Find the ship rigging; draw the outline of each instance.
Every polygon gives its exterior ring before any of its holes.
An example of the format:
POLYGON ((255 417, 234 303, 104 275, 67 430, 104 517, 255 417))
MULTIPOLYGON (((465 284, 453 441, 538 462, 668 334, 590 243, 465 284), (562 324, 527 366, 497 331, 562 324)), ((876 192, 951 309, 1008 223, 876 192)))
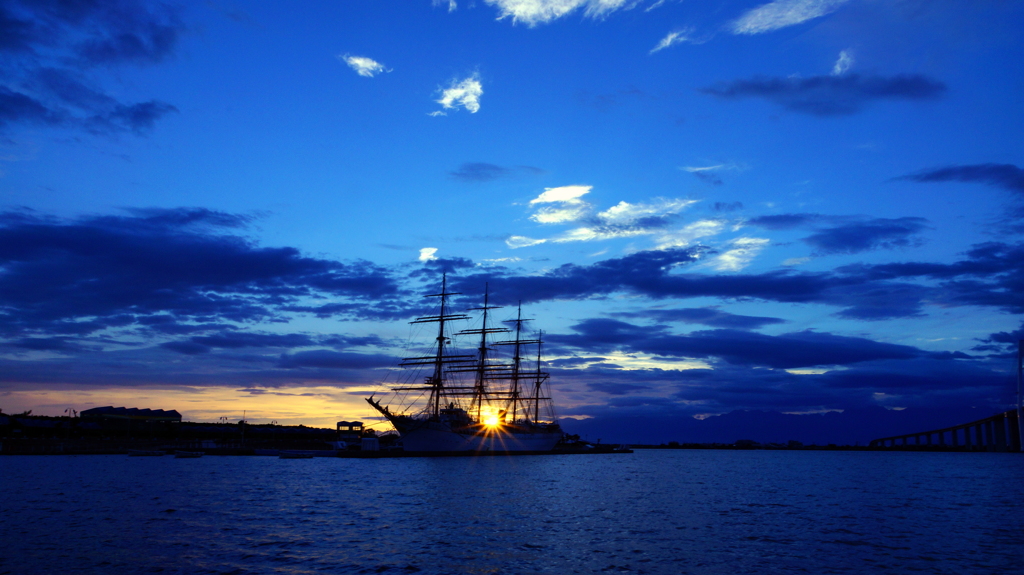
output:
POLYGON ((400 368, 429 371, 420 384, 403 384, 389 389, 397 399, 425 396, 428 401, 410 404, 407 411, 399 413, 371 397, 366 400, 393 425, 402 437, 405 451, 550 451, 561 438, 563 432, 555 420, 551 399, 544 392, 550 375, 542 370, 542 338, 524 339, 524 320, 520 305, 515 318, 505 322, 509 327, 491 325, 491 311, 498 308, 490 304, 489 290, 485 289, 483 305, 466 311, 480 312, 481 327, 461 330, 448 337, 453 323, 472 319, 469 315, 452 311, 448 298, 462 294, 448 291, 447 279, 444 275, 440 292, 425 296, 439 299, 438 315, 418 317, 412 324, 438 324, 431 353, 402 359, 400 368), (452 339, 477 338, 476 354, 460 353, 452 339), (537 354, 535 368, 523 354, 536 345, 537 354), (511 358, 502 359, 497 349, 510 349, 511 358), (509 339, 491 342, 498 335, 509 339))

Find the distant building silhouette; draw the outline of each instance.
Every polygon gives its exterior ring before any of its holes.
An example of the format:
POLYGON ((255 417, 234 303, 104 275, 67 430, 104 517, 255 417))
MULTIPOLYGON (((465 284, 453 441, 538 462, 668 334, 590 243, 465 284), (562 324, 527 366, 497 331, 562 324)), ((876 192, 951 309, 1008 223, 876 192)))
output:
POLYGON ((144 421, 159 422, 181 422, 182 416, 176 410, 146 409, 106 406, 85 410, 79 413, 80 417, 86 419, 94 418, 102 420, 107 419, 144 421))

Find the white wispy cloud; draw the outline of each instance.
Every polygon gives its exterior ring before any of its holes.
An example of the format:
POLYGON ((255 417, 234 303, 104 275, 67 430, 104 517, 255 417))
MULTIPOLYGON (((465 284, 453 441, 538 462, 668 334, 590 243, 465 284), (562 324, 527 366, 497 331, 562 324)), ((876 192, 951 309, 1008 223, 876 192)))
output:
POLYGON ((617 350, 596 356, 573 354, 572 358, 580 363, 568 369, 582 370, 595 365, 604 365, 613 364, 617 369, 626 370, 641 370, 658 369, 666 371, 681 371, 695 369, 714 369, 711 365, 705 361, 697 359, 671 360, 657 356, 640 353, 630 353, 617 350))
POLYGON ((681 168, 685 171, 692 173, 696 173, 709 171, 713 171, 725 168, 725 164, 716 164, 718 165, 704 166, 685 166, 681 168))
POLYGON ((522 258, 514 257, 505 257, 501 258, 497 258, 483 259, 482 261, 490 263, 514 263, 518 262, 523 261, 522 258))
POLYGON ((731 29, 734 34, 759 34, 772 31, 801 23, 833 12, 850 0, 776 0, 748 11, 732 23, 731 29))
POLYGON ((739 271, 746 267, 770 242, 770 240, 763 238, 740 237, 729 242, 732 248, 714 258, 712 266, 719 271, 739 271))
POLYGON ((723 182, 718 172, 723 171, 742 171, 749 168, 744 165, 740 165, 733 163, 727 164, 718 164, 702 166, 681 166, 680 169, 690 173, 701 180, 714 185, 721 185, 723 182))
POLYGON ((810 261, 813 258, 807 257, 798 257, 794 258, 789 258, 783 261, 781 265, 789 267, 795 266, 802 265, 810 261))
POLYGON ((722 220, 712 219, 707 219, 693 222, 680 229, 662 232, 657 238, 656 249, 665 249, 685 247, 690 245, 700 238, 713 236, 723 232, 726 228, 726 222, 722 220))
POLYGON ((546 207, 539 210, 529 217, 536 222, 546 224, 553 224, 569 222, 578 220, 585 216, 590 210, 590 205, 585 202, 580 202, 576 204, 568 204, 558 207, 546 207))
POLYGON ((554 188, 548 188, 536 198, 530 201, 530 204, 560 202, 567 202, 578 201, 580 197, 590 192, 593 186, 579 185, 570 185, 568 186, 562 186, 554 188))
POLYGON ((834 76, 839 76, 845 73, 852 65, 854 61, 852 56, 848 50, 844 50, 840 52, 837 60, 834 65, 831 74, 834 76))
POLYGON ((427 247, 420 249, 419 261, 423 262, 435 260, 438 258, 435 255, 439 248, 427 247))
POLYGON ((449 12, 454 12, 457 8, 457 4, 456 0, 433 0, 433 5, 438 6, 447 5, 449 12))
POLYGON ((668 217, 673 216, 698 201, 693 200, 670 198, 659 198, 643 203, 633 203, 622 201, 608 209, 595 213, 594 205, 581 199, 592 190, 592 186, 582 185, 572 185, 549 188, 528 203, 532 206, 542 205, 529 217, 532 221, 543 224, 561 224, 577 222, 581 225, 550 238, 534 239, 521 236, 514 236, 505 241, 508 246, 514 248, 525 247, 549 241, 557 243, 595 241, 632 237, 662 233, 668 217))
POLYGON ((665 4, 666 0, 656 0, 653 4, 649 6, 643 11, 648 12, 649 12, 665 4))
POLYGON ((513 235, 506 239, 505 242, 508 247, 514 249, 533 246, 548 242, 546 239, 538 239, 530 238, 525 236, 513 235))
POLYGON ((801 369, 785 369, 784 371, 791 374, 798 375, 819 375, 827 373, 834 370, 827 368, 803 368, 801 369))
POLYGON ((632 8, 637 4, 639 0, 484 0, 489 4, 496 7, 499 11, 499 19, 511 18, 514 23, 522 23, 532 27, 540 24, 544 24, 565 16, 579 9, 583 8, 585 16, 593 18, 600 18, 618 10, 632 8))
POLYGON ((653 54, 659 51, 670 47, 674 45, 686 42, 693 43, 702 43, 702 41, 694 40, 691 36, 694 30, 693 28, 686 28, 675 31, 672 31, 661 40, 648 54, 653 54))
MULTIPOLYGON (((479 100, 483 93, 482 85, 478 75, 474 74, 461 80, 453 80, 448 88, 441 91, 441 98, 436 100, 445 110, 463 108, 472 113, 476 113, 480 108, 479 100)), ((443 111, 437 111, 430 114, 432 116, 445 115, 443 111)))
POLYGON ((605 223, 611 225, 632 225, 642 218, 659 217, 671 214, 675 214, 695 203, 699 200, 665 199, 658 199, 651 203, 643 203, 633 204, 623 201, 609 209, 597 214, 597 217, 605 223))
POLYGON ((378 74, 384 72, 391 72, 392 70, 387 68, 382 64, 372 59, 367 57, 346 54, 337 56, 361 76, 368 77, 373 77, 378 74))
POLYGON ((642 228, 595 227, 580 227, 568 231, 550 240, 557 243, 585 241, 596 241, 654 234, 654 230, 642 228))
POLYGON ((548 188, 536 198, 530 201, 530 205, 539 204, 555 204, 555 205, 542 207, 529 217, 532 220, 539 223, 549 224, 562 223, 579 220, 591 212, 592 205, 579 198, 591 191, 592 186, 578 185, 571 185, 552 188, 548 188))

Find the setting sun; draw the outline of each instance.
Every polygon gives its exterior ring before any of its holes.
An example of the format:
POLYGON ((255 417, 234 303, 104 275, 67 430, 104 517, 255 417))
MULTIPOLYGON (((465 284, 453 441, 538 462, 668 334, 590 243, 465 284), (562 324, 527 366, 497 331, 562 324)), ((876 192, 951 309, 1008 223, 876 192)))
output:
POLYGON ((481 413, 481 422, 488 427, 497 427, 501 423, 498 410, 490 406, 486 406, 481 413))

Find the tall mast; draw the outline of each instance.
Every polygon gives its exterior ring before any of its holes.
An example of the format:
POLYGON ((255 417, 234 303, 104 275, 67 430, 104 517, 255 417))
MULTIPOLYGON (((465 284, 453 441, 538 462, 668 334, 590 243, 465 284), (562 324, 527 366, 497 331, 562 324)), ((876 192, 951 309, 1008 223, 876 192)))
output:
POLYGON ((436 338, 437 346, 432 381, 434 388, 432 392, 433 415, 438 415, 440 408, 440 399, 443 386, 443 363, 446 340, 444 329, 446 321, 447 294, 446 287, 446 273, 444 273, 442 279, 442 289, 440 295, 440 310, 438 318, 438 334, 436 338))
MULTIPOLYGON (((442 397, 445 391, 445 384, 444 371, 447 364, 463 365, 472 360, 474 356, 468 355, 451 355, 446 353, 446 346, 449 340, 445 335, 445 323, 455 320, 470 319, 466 315, 448 313, 448 305, 447 298, 452 295, 461 295, 456 292, 447 292, 446 285, 446 273, 442 279, 442 289, 440 293, 430 294, 424 297, 440 297, 440 308, 438 316, 427 316, 421 317, 410 323, 438 323, 438 330, 436 338, 436 351, 433 356, 403 358, 402 366, 433 365, 433 374, 426 378, 426 387, 430 392, 430 415, 436 417, 440 415, 442 397)), ((404 388, 411 390, 416 388, 404 388)))
POLYGON ((486 368, 487 350, 488 350, 486 341, 489 293, 489 284, 485 282, 484 304, 482 310, 482 322, 481 327, 478 366, 475 382, 474 396, 473 400, 476 405, 476 419, 479 423, 481 417, 482 405, 486 391, 484 381, 484 372, 486 368))
POLYGON ((539 405, 541 397, 541 387, 543 380, 548 376, 541 371, 542 343, 543 331, 538 331, 537 344, 537 353, 536 376, 534 394, 534 415, 533 420, 535 423, 539 421, 539 405))
POLYGON ((515 336, 514 345, 513 368, 510 393, 512 404, 512 422, 516 421, 518 408, 520 389, 519 381, 521 365, 521 357, 520 353, 521 347, 521 330, 522 326, 521 309, 521 300, 518 305, 517 318, 515 321, 515 336))
MULTIPOLYGON (((479 423, 482 416, 482 408, 484 403, 489 401, 490 393, 486 383, 488 379, 492 379, 496 370, 500 370, 502 366, 493 366, 488 364, 488 355, 489 349, 487 338, 489 334, 508 332, 507 328, 488 328, 488 311, 492 309, 498 309, 498 306, 489 306, 489 287, 486 283, 483 307, 470 309, 470 311, 483 311, 481 329, 460 330, 459 335, 480 335, 480 343, 478 349, 477 362, 473 369, 475 377, 470 411, 475 411, 476 419, 479 423)), ((470 371, 465 368, 458 368, 452 371, 470 371)))
MULTIPOLYGON (((523 370, 522 361, 522 346, 540 342, 536 340, 522 340, 522 326, 527 320, 522 318, 521 301, 517 311, 517 318, 506 322, 515 325, 515 336, 513 340, 496 342, 497 345, 514 345, 512 362, 508 376, 509 382, 509 389, 506 397, 511 407, 513 422, 518 416, 519 403, 522 402, 520 381, 537 375, 532 372, 523 370)), ((529 416, 528 406, 524 415, 529 416)))

